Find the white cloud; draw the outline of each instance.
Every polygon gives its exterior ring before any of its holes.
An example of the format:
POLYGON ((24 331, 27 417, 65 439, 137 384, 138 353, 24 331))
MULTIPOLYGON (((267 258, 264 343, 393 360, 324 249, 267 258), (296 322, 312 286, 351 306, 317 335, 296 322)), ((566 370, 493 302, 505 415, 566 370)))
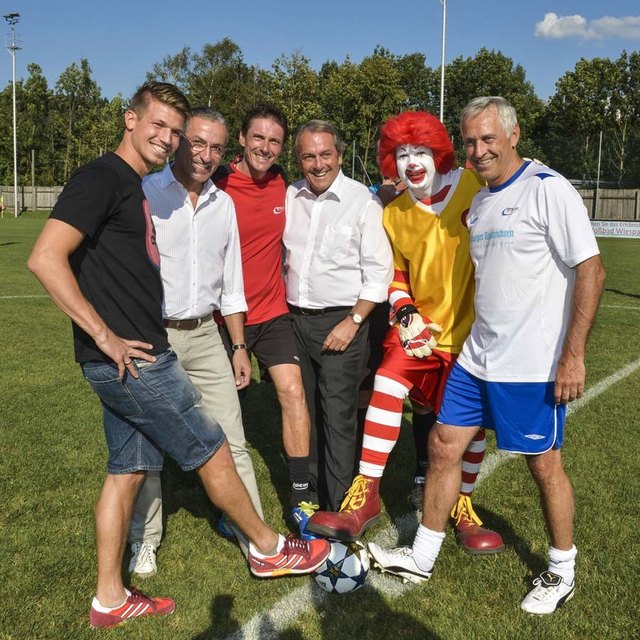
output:
POLYGON ((640 39, 640 16, 631 16, 620 18, 608 16, 589 21, 581 15, 561 16, 551 12, 544 15, 544 19, 536 24, 535 36, 547 39, 561 39, 574 37, 599 40, 610 38, 640 39))

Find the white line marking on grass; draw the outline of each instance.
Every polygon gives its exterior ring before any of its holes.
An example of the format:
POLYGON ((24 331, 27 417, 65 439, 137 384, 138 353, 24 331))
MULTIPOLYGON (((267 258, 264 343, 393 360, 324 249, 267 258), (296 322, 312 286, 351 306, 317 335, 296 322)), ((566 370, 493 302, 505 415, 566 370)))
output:
MULTIPOLYGON (((640 359, 637 360, 627 365, 608 377, 595 384, 586 391, 581 398, 570 403, 567 409, 567 416, 572 414, 609 389, 611 386, 630 375, 640 368, 640 359)), ((481 469, 476 483, 479 484, 495 471, 496 468, 506 461, 516 457, 520 455, 505 451, 496 451, 486 457, 483 461, 481 469)))
MULTIPOLYGON (((303 585, 295 589, 275 603, 270 610, 256 615, 241 629, 225 638, 225 640, 266 640, 277 639, 279 634, 288 628, 308 610, 323 603, 327 597, 332 597, 310 579, 303 585)), ((418 526, 418 515, 414 512, 409 512, 394 520, 393 524, 376 533, 372 541, 384 547, 392 547, 397 545, 399 539, 409 544, 418 526)), ((609 389, 613 385, 640 369, 640 358, 639 358, 589 388, 582 397, 569 405, 567 415, 574 413, 609 389)), ((390 597, 396 598, 417 585, 411 583, 404 584, 397 578, 371 571, 363 589, 374 589, 390 597)), ((502 451, 497 451, 485 457, 477 482, 479 484, 491 475, 502 463, 520 455, 502 451)))
POLYGON ((633 310, 640 310, 640 306, 636 306, 616 305, 601 305, 601 307, 610 308, 622 309, 633 310))
POLYGON ((13 299, 34 298, 48 298, 49 296, 45 294, 40 294, 38 295, 8 295, 0 296, 0 299, 13 299))

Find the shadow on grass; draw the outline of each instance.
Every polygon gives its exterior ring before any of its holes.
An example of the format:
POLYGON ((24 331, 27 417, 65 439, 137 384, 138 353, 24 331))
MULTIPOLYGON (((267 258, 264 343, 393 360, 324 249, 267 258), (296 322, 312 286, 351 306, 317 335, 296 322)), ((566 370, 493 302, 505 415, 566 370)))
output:
POLYGON ((640 299, 640 294, 630 293, 621 291, 617 289, 607 288, 605 288, 605 291, 608 292, 613 293, 627 297, 633 298, 640 299))
MULTIPOLYGON (((321 632, 317 637, 323 640, 334 640, 338 638, 357 638, 361 640, 375 640, 393 633, 394 640, 444 640, 414 617, 393 610, 374 588, 364 588, 355 595, 349 594, 325 594, 321 592, 314 600, 315 613, 320 619, 321 632), (354 607, 354 598, 357 598, 357 607, 354 607)), ((233 596, 217 596, 212 600, 210 612, 211 623, 209 628, 194 636, 190 640, 215 640, 244 638, 246 634, 231 613, 234 603, 233 596)), ((277 623, 265 612, 255 629, 252 625, 251 636, 263 640, 305 640, 308 634, 294 626, 279 631, 277 623)))

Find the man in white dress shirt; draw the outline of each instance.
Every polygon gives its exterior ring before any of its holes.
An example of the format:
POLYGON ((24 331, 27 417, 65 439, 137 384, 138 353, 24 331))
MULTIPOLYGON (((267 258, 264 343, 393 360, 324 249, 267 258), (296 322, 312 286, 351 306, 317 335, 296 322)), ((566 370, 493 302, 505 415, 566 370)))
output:
MULTIPOLYGON (((251 365, 244 343, 244 314, 247 309, 244 293, 240 248, 235 210, 231 198, 213 184, 210 178, 219 165, 227 143, 227 127, 223 116, 213 109, 203 107, 194 109, 172 164, 144 179, 143 188, 149 203, 156 231, 164 292, 163 315, 169 341, 183 367, 202 396, 203 407, 226 434, 237 470, 259 515, 263 515, 252 462, 246 446, 240 406, 236 390, 246 387, 250 383, 251 365), (212 314, 218 310, 222 313, 233 342, 233 358, 231 367, 212 314)), ((156 551, 162 535, 162 498, 159 472, 149 472, 135 506, 129 537, 132 553, 129 570, 142 578, 156 574, 156 551)))
POLYGON ((313 119, 301 127, 296 137, 295 148, 304 178, 289 187, 286 196, 287 219, 283 240, 286 251, 285 274, 288 305, 291 312, 312 426, 310 475, 322 509, 337 510, 353 476, 357 449, 357 432, 356 421, 358 390, 363 377, 368 348, 366 318, 377 304, 385 300, 392 277, 392 254, 382 223, 382 204, 365 186, 345 176, 341 170, 344 145, 331 123, 313 119))

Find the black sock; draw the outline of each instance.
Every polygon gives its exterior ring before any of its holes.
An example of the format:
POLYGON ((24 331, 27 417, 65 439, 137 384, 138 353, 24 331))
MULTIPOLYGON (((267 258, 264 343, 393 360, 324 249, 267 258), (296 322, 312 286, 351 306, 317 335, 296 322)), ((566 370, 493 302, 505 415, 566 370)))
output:
POLYGON ((290 507, 295 507, 302 501, 309 501, 309 456, 299 457, 291 457, 287 456, 287 464, 290 481, 290 507))
POLYGON ((412 415, 412 430, 416 453, 416 469, 414 475, 416 477, 424 477, 425 475, 428 462, 428 439, 429 433, 436 419, 436 414, 432 411, 425 414, 420 414, 414 411, 412 415))

